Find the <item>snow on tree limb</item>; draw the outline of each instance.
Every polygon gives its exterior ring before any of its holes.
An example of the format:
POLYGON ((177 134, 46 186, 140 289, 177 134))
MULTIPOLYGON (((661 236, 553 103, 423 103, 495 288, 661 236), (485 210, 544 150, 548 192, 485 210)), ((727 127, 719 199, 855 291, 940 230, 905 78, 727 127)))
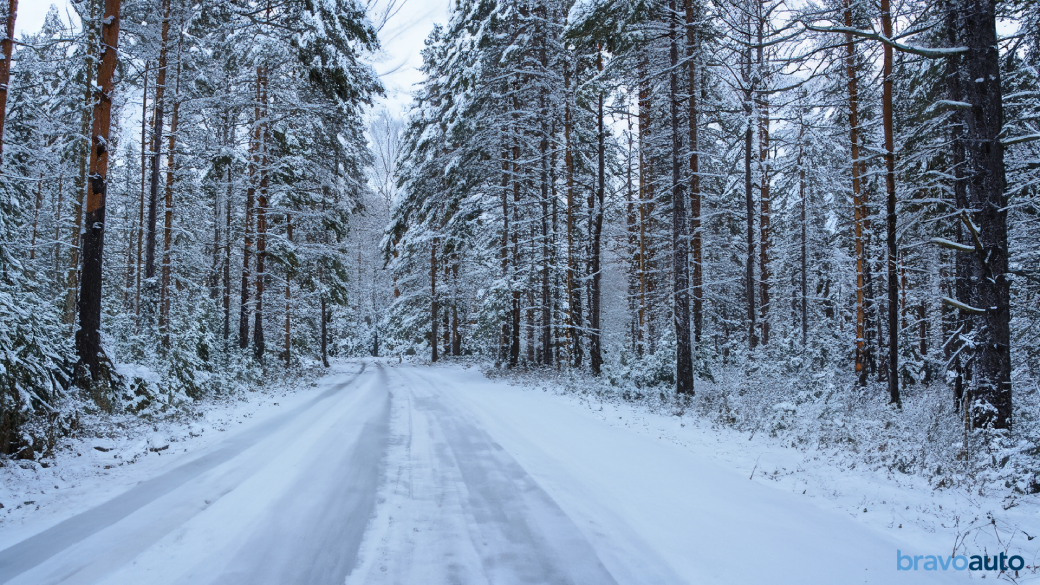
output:
POLYGON ((974 252, 976 248, 945 239, 936 237, 929 240, 929 242, 943 247, 963 252, 974 252))
POLYGON ((927 48, 908 45, 903 44, 878 34, 850 27, 838 26, 817 26, 802 20, 801 24, 808 30, 817 32, 850 34, 861 38, 878 41, 900 51, 917 55, 931 59, 944 58, 968 52, 968 47, 936 48, 927 48))
POLYGON ((966 304, 949 297, 942 297, 943 304, 944 303, 959 310, 974 314, 985 314, 986 310, 970 306, 966 304))

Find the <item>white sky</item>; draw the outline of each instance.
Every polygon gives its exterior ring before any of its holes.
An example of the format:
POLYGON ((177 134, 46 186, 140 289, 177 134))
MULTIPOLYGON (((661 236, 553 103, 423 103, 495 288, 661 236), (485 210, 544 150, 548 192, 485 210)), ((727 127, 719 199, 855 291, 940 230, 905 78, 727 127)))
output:
MULTIPOLYGON (((386 24, 380 32, 382 51, 375 57, 374 67, 385 85, 387 95, 376 107, 385 107, 395 113, 403 113, 410 103, 414 84, 422 80, 418 67, 422 65, 421 51, 424 47, 424 42, 435 22, 446 23, 451 0, 397 0, 404 3, 400 9, 386 24)), ((62 12, 72 13, 69 0, 23 0, 19 5, 16 23, 16 35, 35 32, 40 29, 50 5, 57 5, 62 12)), ((377 7, 389 0, 373 0, 377 7)))

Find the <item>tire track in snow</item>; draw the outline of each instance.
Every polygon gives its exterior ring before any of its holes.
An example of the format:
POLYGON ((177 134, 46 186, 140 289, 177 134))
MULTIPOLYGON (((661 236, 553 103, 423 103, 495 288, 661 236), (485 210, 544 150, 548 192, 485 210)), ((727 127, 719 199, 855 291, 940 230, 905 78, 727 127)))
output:
MULTIPOLYGON (((0 552, 0 583, 5 583, 38 566, 66 550, 110 528, 166 495, 187 485, 207 472, 235 458, 251 447, 277 433, 298 417, 339 393, 352 384, 365 372, 366 364, 362 363, 361 369, 346 380, 334 385, 314 398, 288 411, 240 432, 224 441, 222 445, 209 453, 143 482, 107 502, 64 521, 0 552)), ((182 523, 198 514, 236 487, 237 483, 223 487, 219 493, 190 509, 175 511, 182 523)), ((69 568, 64 575, 57 575, 58 581, 74 578, 81 568, 69 568)), ((150 543, 135 542, 126 547, 131 551, 139 551, 150 543)), ((175 528, 177 524, 158 534, 149 534, 153 542, 175 528)))
POLYGON ((387 482, 381 492, 382 503, 362 545, 362 564, 347 583, 496 583, 611 584, 616 582, 572 520, 517 462, 469 417, 446 402, 443 389, 412 367, 394 367, 392 435, 387 467, 387 482))

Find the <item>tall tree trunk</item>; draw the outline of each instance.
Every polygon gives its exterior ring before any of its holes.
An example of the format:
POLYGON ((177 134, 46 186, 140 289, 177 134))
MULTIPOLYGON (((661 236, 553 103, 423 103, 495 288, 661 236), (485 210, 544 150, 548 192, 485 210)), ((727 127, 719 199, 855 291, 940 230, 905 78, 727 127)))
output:
POLYGON ((170 345, 170 322, 171 300, 172 254, 173 217, 175 173, 176 169, 175 162, 176 136, 179 112, 179 89, 180 63, 178 59, 175 87, 168 145, 167 167, 164 206, 163 249, 160 296, 159 328, 162 335, 162 343, 167 349, 170 345))
POLYGON ((323 367, 327 368, 331 366, 328 359, 328 349, 327 345, 328 337, 327 326, 329 318, 326 295, 324 288, 325 281, 323 268, 319 265, 318 268, 318 279, 322 289, 319 295, 320 303, 320 350, 323 367))
POLYGON ((771 205, 769 159, 769 104, 762 96, 759 100, 759 116, 760 122, 759 133, 760 151, 759 155, 760 173, 760 184, 759 189, 760 203, 759 304, 761 323, 760 329, 761 333, 760 340, 762 345, 768 345, 770 333, 769 313, 770 307, 770 233, 771 205))
POLYGON ((93 383, 100 382, 105 374, 102 370, 102 351, 100 335, 102 302, 103 252, 104 235, 111 118, 111 97, 114 89, 113 80, 116 67, 120 18, 120 0, 106 0, 101 35, 102 44, 98 72, 98 92, 93 119, 92 144, 89 168, 90 176, 87 186, 86 211, 86 223, 87 229, 83 235, 83 264, 79 305, 79 319, 80 327, 76 334, 76 346, 80 363, 88 369, 93 383))
MULTIPOLYGON (((284 357, 287 368, 291 363, 291 272, 289 268, 286 269, 284 298, 285 304, 284 337, 284 357)), ((292 218, 291 214, 286 213, 286 232, 287 242, 291 245, 293 238, 293 231, 292 218)))
MULTIPOLYGON (((590 329, 590 361, 591 371, 594 376, 600 376, 602 364, 600 319, 601 307, 601 246, 605 192, 605 140, 604 117, 604 99, 603 90, 598 93, 597 114, 598 133, 597 138, 597 180, 595 209, 591 211, 593 215, 592 252, 591 266, 592 278, 590 329)), ((602 72, 602 48, 597 55, 597 68, 602 72)))
POLYGON ((138 231, 139 224, 132 221, 133 207, 133 178, 129 164, 125 166, 127 179, 123 203, 126 240, 126 250, 125 277, 123 291, 123 310, 131 314, 134 310, 133 296, 135 272, 134 249, 134 233, 138 231))
MULTIPOLYGON (((899 327, 897 314, 898 306, 898 287, 896 265, 897 246, 896 235, 897 221, 896 204, 893 101, 893 48, 886 43, 883 48, 884 53, 883 76, 883 118, 885 150, 887 205, 886 238, 887 248, 888 336, 888 387, 891 403, 901 406, 898 378, 898 339, 899 327)), ((892 21, 890 7, 890 0, 881 0, 881 7, 882 30, 885 37, 892 38, 892 21)))
MULTIPOLYGON (((526 361, 528 365, 535 363, 536 358, 535 311, 535 296, 533 290, 528 287, 526 296, 527 298, 526 323, 526 350, 526 361)), ((447 320, 445 324, 447 327, 447 320)))
POLYGON ((958 60, 956 73, 960 95, 952 99, 971 104, 971 110, 959 110, 964 136, 966 207, 961 207, 961 216, 973 253, 960 253, 958 280, 964 283, 966 302, 962 312, 970 323, 973 348, 967 387, 973 395, 966 402, 969 422, 972 428, 1010 429, 1012 425, 1012 394, 1010 340, 1010 279, 1008 275, 1007 204, 1003 145, 1000 138, 1003 122, 1001 79, 996 24, 996 3, 991 0, 961 0, 955 3, 957 44, 969 49, 958 60))
MULTIPOLYGON (((443 315, 443 330, 442 335, 443 353, 446 357, 451 355, 451 312, 448 306, 455 306, 454 300, 449 294, 449 300, 440 308, 443 315)), ((450 274, 450 269, 447 256, 442 263, 444 264, 444 283, 445 289, 448 285, 450 274)))
POLYGON ((438 266, 437 259, 437 249, 439 246, 439 237, 434 237, 431 244, 430 251, 430 299, 431 331, 430 335, 431 355, 431 362, 437 362, 439 357, 438 350, 439 341, 438 336, 439 323, 438 300, 436 287, 437 281, 438 266))
POLYGON ((161 160, 162 138, 164 119, 165 94, 168 65, 167 60, 171 11, 171 0, 163 0, 163 21, 161 27, 161 35, 157 77, 155 86, 152 146, 152 158, 150 182, 149 203, 146 246, 145 277, 151 280, 155 275, 155 254, 157 222, 159 179, 161 160))
POLYGON ((570 350, 573 366, 580 369, 583 359, 583 353, 581 343, 582 315, 580 291, 578 287, 578 258, 576 225, 575 168, 575 149, 573 133, 573 115, 572 102, 574 98, 569 67, 565 65, 564 77, 566 91, 565 114, 565 166, 567 198, 566 223, 567 239, 567 276, 566 283, 568 302, 567 322, 568 326, 567 330, 570 343, 570 350))
POLYGON ((145 190, 147 159, 146 149, 147 139, 147 129, 148 79, 150 62, 146 61, 144 74, 142 94, 141 147, 141 154, 140 158, 141 168, 139 204, 139 213, 137 229, 136 274, 134 308, 136 326, 140 325, 143 250, 144 244, 145 190))
POLYGON ((232 171, 232 165, 228 164, 227 191, 225 201, 225 226, 223 238, 222 283, 223 310, 224 316, 223 321, 223 339, 227 342, 230 336, 231 286, 231 260, 232 196, 233 192, 232 171))
MULTIPOLYGON (((552 272, 552 284, 550 313, 552 321, 552 359, 558 369, 561 365, 561 351, 565 344, 564 339, 566 328, 558 325, 562 307, 561 292, 565 289, 561 285, 561 273, 558 269, 552 272)), ((550 148, 549 175, 551 213, 550 234, 550 247, 554 266, 559 265, 559 243, 558 239, 559 227, 559 201, 557 189, 556 160, 557 148, 550 148)), ((557 135, 555 117, 549 132, 551 136, 557 135)))
MULTIPOLYGON (((554 265, 551 256, 549 212, 550 214, 550 179, 549 164, 550 136, 549 125, 552 118, 548 103, 548 89, 544 84, 539 92, 539 108, 541 119, 539 130, 540 136, 539 150, 540 158, 541 222, 542 255, 541 268, 541 322, 540 326, 541 346, 539 363, 551 366, 553 362, 552 347, 552 311, 550 267, 554 265)), ((541 25, 539 29, 539 53, 541 69, 548 73, 550 66, 546 49, 547 39, 545 25, 549 19, 545 3, 539 5, 538 10, 541 25)))
MULTIPOLYGON (((510 264, 514 278, 518 270, 520 257, 519 248, 518 209, 520 201, 520 149, 518 139, 515 135, 512 150, 512 181, 513 203, 512 211, 514 228, 511 234, 511 247, 510 264)), ((509 352, 509 366, 514 368, 518 365, 520 352, 521 292, 517 283, 511 281, 511 322, 509 352)), ((519 104, 514 102, 514 112, 519 111, 519 104)))
MULTIPOLYGON (((971 377, 971 361, 964 359, 963 346, 971 334, 973 324, 963 307, 969 306, 968 265, 970 261, 966 254, 959 253, 954 256, 955 274, 953 289, 959 306, 953 307, 947 303, 941 304, 944 317, 954 307, 957 311, 957 318, 947 327, 943 327, 943 337, 953 336, 944 348, 944 357, 950 360, 952 355, 952 367, 954 374, 954 403, 957 410, 962 411, 962 402, 969 397, 964 396, 965 379, 971 377)), ((950 126, 952 191, 956 208, 962 210, 968 209, 969 205, 964 174, 965 167, 964 122, 963 116, 953 116, 950 126)), ((948 96, 951 101, 959 101, 963 99, 960 80, 961 57, 955 54, 948 57, 946 73, 948 96)), ((959 43, 958 25, 956 13, 959 8, 954 0, 950 0, 946 5, 947 10, 946 21, 948 40, 952 47, 959 43)), ((957 240, 961 245, 974 246, 963 221, 957 223, 957 240)), ((965 426, 969 424, 967 409, 963 409, 965 426)), ((949 319, 943 319, 945 325, 949 319)))
POLYGON ((542 99, 543 122, 541 127, 540 156, 541 160, 540 179, 542 215, 541 219, 542 257, 541 310, 542 314, 541 325, 541 357, 540 362, 545 365, 552 365, 553 361, 552 348, 552 310, 550 276, 550 267, 553 263, 551 255, 549 215, 550 211, 549 168, 549 133, 546 128, 549 113, 545 104, 547 100, 543 92, 542 99))
POLYGON ((634 191, 634 182, 633 163, 635 156, 633 125, 633 117, 629 109, 627 119, 626 188, 626 222, 627 244, 626 252, 629 258, 628 293, 628 305, 630 313, 629 335, 632 353, 636 354, 639 350, 639 334, 640 330, 639 315, 640 306, 639 301, 639 270, 640 266, 639 251, 639 229, 637 215, 637 203, 634 191))
MULTIPOLYGON (((509 150, 506 142, 507 138, 502 135, 502 174, 500 190, 502 207, 503 223, 502 239, 500 248, 502 277, 505 282, 509 282, 509 270, 510 210, 508 193, 509 181, 509 150)), ((510 331, 511 319, 504 316, 502 322, 502 327, 499 351, 500 362, 508 363, 510 331)))
MULTIPOLYGON (((459 327, 458 307, 458 303, 453 303, 451 313, 452 330, 451 333, 451 355, 456 356, 461 356, 461 335, 459 327)), ((453 278, 456 289, 458 285, 459 262, 456 255, 452 266, 453 278)))
POLYGON ((900 321, 900 332, 906 331, 910 326, 908 320, 908 303, 907 298, 909 283, 906 267, 906 258, 900 255, 899 262, 899 291, 900 301, 899 305, 900 321))
MULTIPOLYGON (((860 173, 861 169, 858 106, 858 62, 852 35, 848 32, 845 39, 846 55, 846 68, 849 105, 850 145, 852 164, 852 178, 856 268, 856 341, 855 368, 860 385, 866 385, 868 371, 867 362, 865 292, 866 284, 866 248, 864 240, 866 225, 866 195, 862 188, 860 173)), ((850 0, 845 0, 845 27, 851 28, 853 24, 850 0)))
POLYGON ((688 126, 690 159, 689 163, 690 173, 689 185, 690 209, 690 226, 692 250, 691 258, 693 274, 692 282, 693 306, 693 337, 695 345, 700 344, 703 330, 703 262, 701 220, 702 197, 700 185, 698 128, 699 118, 699 109, 698 96, 699 90, 696 58, 699 53, 699 38, 696 31, 695 0, 685 0, 685 17, 687 41, 687 69, 689 98, 688 126))
MULTIPOLYGON (((210 290, 210 296, 211 300, 217 300, 220 295, 221 274, 223 250, 221 233, 222 223, 222 208, 228 206, 231 197, 221 197, 219 191, 215 189, 213 203, 213 238, 211 246, 211 262, 210 273, 207 279, 210 290)), ((230 121, 229 116, 225 115, 221 130, 222 145, 226 148, 232 148, 230 121)), ((229 160, 228 169, 233 165, 229 160)))
MULTIPOLYGON (((797 163, 799 179, 800 225, 801 232, 800 245, 800 285, 801 301, 800 305, 801 321, 802 345, 803 351, 807 346, 808 325, 807 318, 807 245, 806 180, 804 152, 804 131, 805 125, 804 120, 800 114, 799 121, 799 130, 797 163)), ((803 94, 803 100, 807 98, 803 94)))
MULTIPOLYGON (((745 292, 747 307, 749 349, 754 350, 758 344, 756 299, 755 292, 755 248, 754 225, 754 205, 752 163, 754 124, 753 99, 757 86, 749 42, 743 65, 743 106, 745 117, 744 156, 744 179, 746 226, 745 292)), ((748 33, 749 41, 752 36, 748 33)))
POLYGON ((94 72, 98 63, 97 54, 100 32, 98 28, 100 7, 97 0, 90 0, 84 12, 89 15, 86 21, 84 71, 84 104, 81 112, 80 133, 76 148, 78 166, 76 178, 74 182, 73 224, 70 236, 70 253, 67 271, 64 322, 71 327, 76 321, 80 283, 79 278, 81 267, 81 239, 84 222, 84 203, 88 187, 86 183, 92 149, 91 131, 93 124, 92 117, 96 109, 94 101, 94 72))
POLYGON ((256 67, 256 78, 253 127, 251 133, 251 138, 245 207, 243 261, 241 284, 239 325, 238 341, 240 349, 245 349, 249 346, 250 294, 250 282, 252 274, 250 268, 251 259, 254 254, 254 228, 253 224, 256 193, 256 181, 261 163, 260 156, 263 122, 263 111, 261 103, 261 90, 262 68, 256 67))
POLYGON ((37 186, 32 226, 30 252, 29 260, 35 260, 36 252, 36 242, 38 235, 39 217, 43 201, 43 193, 42 189, 43 179, 42 172, 40 178, 37 182, 37 186))
POLYGON ((60 235, 61 231, 62 207, 64 191, 64 186, 63 175, 59 174, 58 181, 58 195, 54 212, 55 221, 54 232, 54 269, 57 279, 56 284, 60 285, 61 275, 60 271, 61 267, 61 244, 60 235))
MULTIPOLYGON (((672 217, 673 311, 676 340, 676 390, 679 395, 692 396, 694 388, 690 324, 689 279, 689 238, 685 195, 681 178, 681 139, 678 110, 678 66, 677 15, 676 0, 669 0, 670 80, 670 115, 671 121, 672 217)), ((602 95, 599 103, 602 109, 602 95)))
POLYGON ((2 164, 3 157, 4 135, 5 117, 8 94, 15 30, 15 24, 17 13, 18 0, 8 0, 5 13, 2 13, 5 37, 0 43, 0 48, 4 57, 0 61, 0 164, 2 164))
POLYGON ((648 63, 645 57, 640 63, 639 74, 639 181, 640 185, 638 270, 640 282, 639 299, 639 345, 637 354, 641 356, 645 353, 653 353, 654 343, 652 317, 653 319, 652 293, 651 256, 652 252, 648 234, 651 229, 654 196, 652 162, 650 155, 652 105, 648 63))
POLYGON ((765 54, 764 39, 768 16, 762 15, 762 3, 758 3, 757 42, 757 56, 758 74, 756 78, 758 91, 756 98, 759 123, 759 192, 760 200, 759 307, 761 319, 760 340, 762 345, 769 344, 770 326, 769 314, 770 306, 770 275, 769 262, 771 206, 769 158, 769 128, 770 124, 769 103, 766 95, 765 70, 765 54))
POLYGON ((270 143, 270 126, 268 118, 268 81, 267 72, 264 68, 259 75, 261 92, 260 99, 262 106, 261 130, 259 131, 261 160, 259 171, 260 180, 257 195, 256 273, 255 290, 254 327, 253 333, 254 358, 262 364, 265 354, 265 341, 263 324, 264 316, 264 299, 266 272, 267 223, 269 201, 268 192, 269 175, 268 170, 268 150, 270 143))

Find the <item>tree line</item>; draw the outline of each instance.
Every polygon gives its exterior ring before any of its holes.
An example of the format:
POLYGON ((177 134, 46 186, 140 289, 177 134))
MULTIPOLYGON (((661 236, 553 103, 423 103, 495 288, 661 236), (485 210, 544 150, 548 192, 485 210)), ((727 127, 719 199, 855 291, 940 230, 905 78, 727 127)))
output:
POLYGON ((150 0, 85 0, 73 3, 73 23, 52 6, 40 31, 15 39, 18 0, 4 0, 0 16, 5 32, 0 70, 0 135, 3 148, 0 217, 0 349, 0 453, 31 459, 49 452, 59 434, 75 429, 82 417, 111 411, 161 416, 208 394, 225 393, 260 380, 278 363, 293 369, 309 358, 327 363, 331 345, 348 315, 350 219, 372 201, 366 173, 372 161, 365 132, 365 110, 383 90, 367 59, 378 47, 377 26, 354 0, 291 0, 287 2, 150 0))
POLYGON ((765 377, 833 368, 846 373, 851 388, 878 389, 895 408, 919 384, 950 383, 949 399, 967 429, 1012 429, 1012 382, 1029 385, 1036 375, 1037 177, 1040 48, 1036 5, 1011 1, 825 0, 796 5, 784 0, 541 0, 457 1, 448 24, 432 31, 424 53, 425 80, 416 96, 402 146, 400 193, 383 246, 393 274, 394 300, 387 321, 389 343, 403 352, 487 356, 503 367, 549 366, 619 377, 641 388, 671 387, 681 400, 694 396, 695 381, 726 367, 765 377))

